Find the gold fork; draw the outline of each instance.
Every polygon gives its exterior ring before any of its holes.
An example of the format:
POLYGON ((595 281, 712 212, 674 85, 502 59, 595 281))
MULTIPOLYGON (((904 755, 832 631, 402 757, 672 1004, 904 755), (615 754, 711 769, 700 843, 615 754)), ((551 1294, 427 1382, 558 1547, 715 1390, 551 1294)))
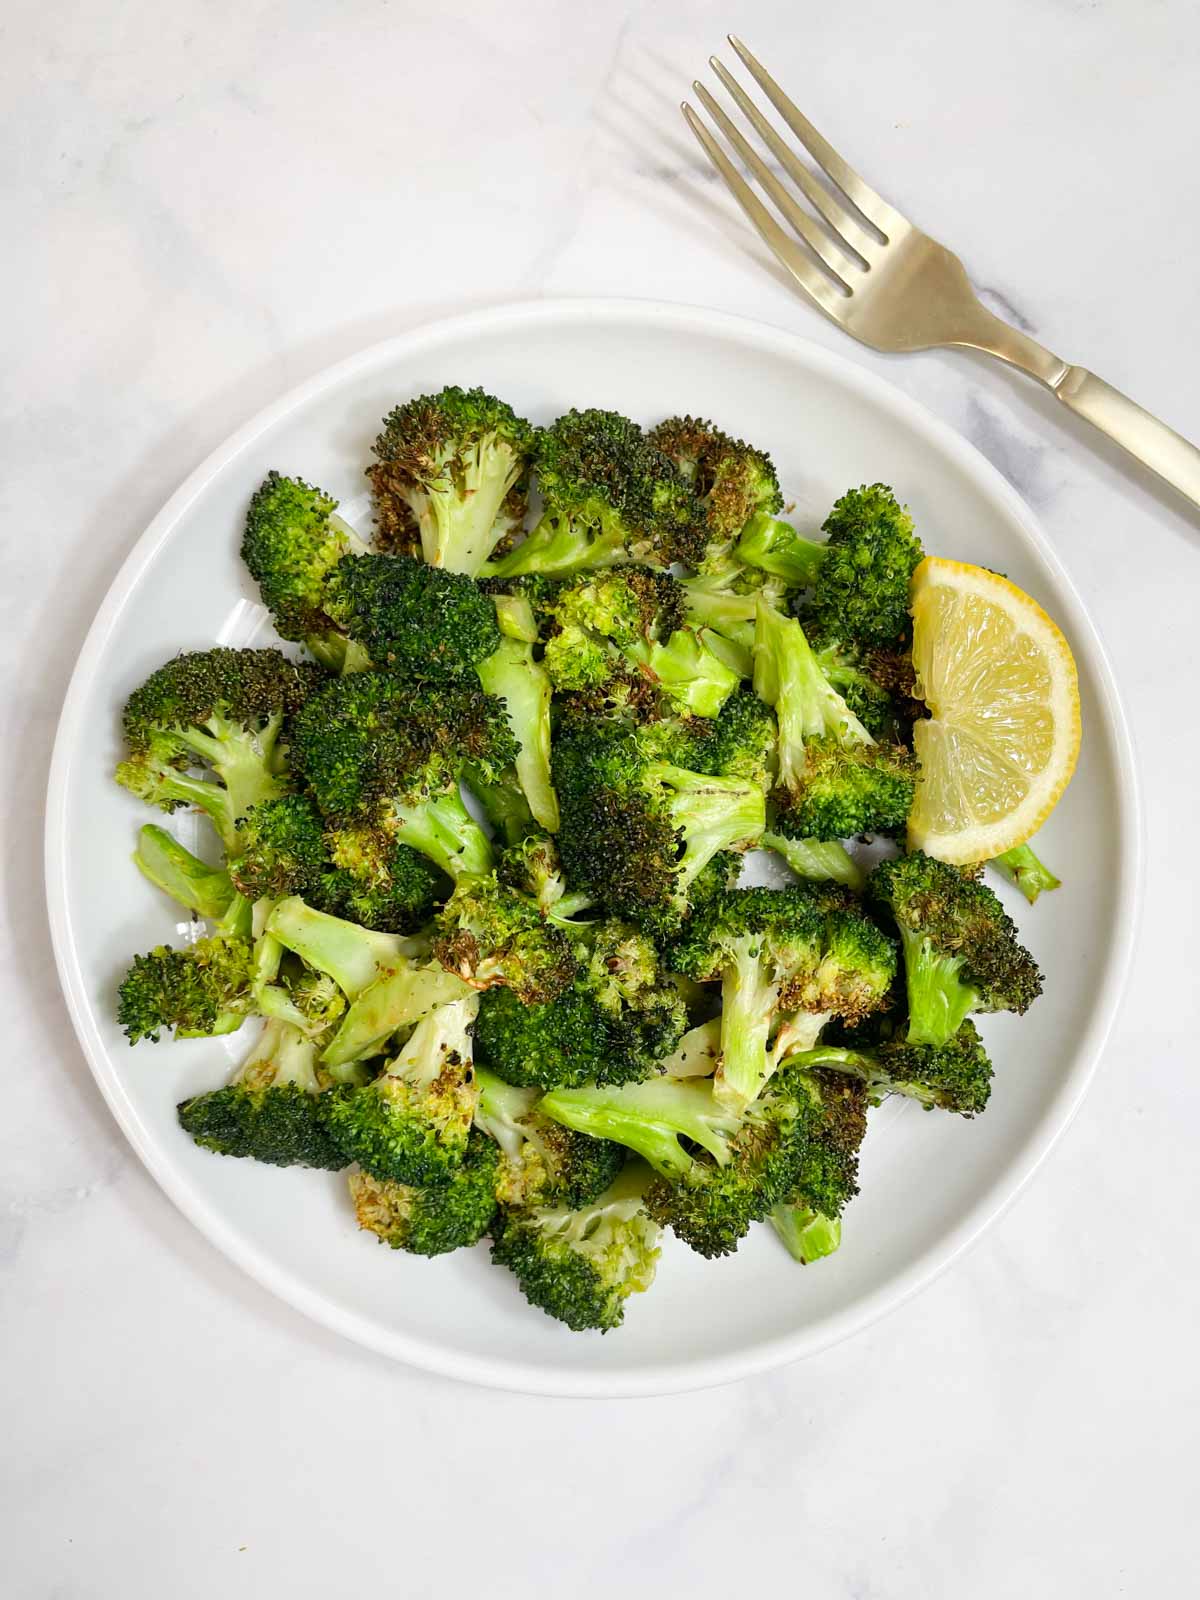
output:
POLYGON ((729 34, 729 42, 762 91, 829 182, 819 181, 717 57, 709 63, 747 122, 796 188, 781 180, 701 82, 693 83, 696 94, 727 142, 793 232, 788 233, 736 169, 726 149, 688 102, 681 106, 687 122, 743 211, 798 286, 837 324, 865 344, 889 353, 949 346, 969 347, 993 355, 1044 383, 1071 410, 1098 428, 1200 508, 1200 450, 1086 368, 1069 364, 986 309, 976 297, 959 257, 918 229, 876 193, 830 146, 739 39, 729 34), (816 215, 799 203, 802 195, 816 215))

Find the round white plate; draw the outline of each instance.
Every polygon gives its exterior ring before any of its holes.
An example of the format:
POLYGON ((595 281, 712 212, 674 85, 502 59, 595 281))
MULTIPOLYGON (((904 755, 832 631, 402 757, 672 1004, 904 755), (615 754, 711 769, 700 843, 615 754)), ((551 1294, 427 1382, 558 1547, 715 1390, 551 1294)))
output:
POLYGON ((60 974, 74 1024, 100 1088, 139 1155, 177 1206, 231 1259, 298 1309, 365 1345, 443 1374, 508 1388, 564 1395, 644 1395, 720 1383, 801 1357, 848 1335, 916 1291, 971 1241, 1026 1181, 1077 1108, 1108 1031, 1131 949, 1140 865, 1136 789, 1127 734, 1105 656, 1076 594, 1025 506, 981 455, 895 388, 786 332, 703 310, 636 302, 578 300, 506 307, 449 321, 371 348, 298 389, 233 435, 178 491, 131 552, 94 622, 69 688, 57 738, 47 804, 46 858, 50 915, 60 974), (801 527, 815 526, 847 485, 884 480, 910 505, 927 551, 999 568, 1043 603, 1066 631, 1079 664, 1085 733, 1080 769, 1040 843, 1065 886, 1032 908, 1008 898, 1046 977, 1046 993, 1027 1016, 984 1019, 998 1075, 988 1114, 972 1122, 892 1104, 877 1114, 862 1157, 862 1193, 847 1213, 841 1252, 811 1269, 795 1267, 767 1228, 756 1229, 734 1258, 710 1264, 668 1239, 653 1290, 629 1303, 624 1327, 605 1336, 573 1334, 524 1303, 508 1274, 491 1266, 485 1246, 429 1262, 390 1251, 355 1229, 342 1176, 264 1168, 200 1151, 176 1127, 174 1105, 185 1095, 220 1083, 247 1040, 128 1045, 113 1021, 115 988, 131 954, 177 936, 172 905, 137 875, 128 858, 144 812, 108 778, 118 752, 119 707, 146 672, 178 650, 269 638, 237 553, 246 500, 270 467, 326 486, 366 525, 363 471, 379 420, 395 402, 452 383, 485 386, 540 423, 574 405, 616 408, 647 424, 676 411, 703 414, 771 451, 801 527))

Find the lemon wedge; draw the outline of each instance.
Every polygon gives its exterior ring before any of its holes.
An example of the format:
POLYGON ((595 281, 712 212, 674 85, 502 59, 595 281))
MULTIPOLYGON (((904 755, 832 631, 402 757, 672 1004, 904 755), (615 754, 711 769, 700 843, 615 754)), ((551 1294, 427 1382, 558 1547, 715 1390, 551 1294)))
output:
POLYGON ((913 659, 919 693, 932 714, 915 725, 914 742, 922 770, 909 823, 909 845, 949 863, 966 864, 991 858, 1028 840, 1047 819, 1075 770, 1081 735, 1077 671, 1069 646, 1057 625, 1031 597, 1001 576, 973 565, 932 557, 919 564, 912 581, 913 659))

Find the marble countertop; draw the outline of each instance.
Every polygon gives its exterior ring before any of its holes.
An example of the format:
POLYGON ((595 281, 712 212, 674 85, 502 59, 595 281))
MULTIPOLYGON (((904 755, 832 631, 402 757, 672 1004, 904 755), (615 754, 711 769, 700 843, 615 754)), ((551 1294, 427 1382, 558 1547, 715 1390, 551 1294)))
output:
POLYGON ((959 250, 995 308, 1197 438, 1200 216, 1193 201, 1200 11, 1181 0, 996 0, 987 7, 863 0, 835 11, 762 0, 614 4, 229 0, 10 2, 0 25, 0 144, 5 215, 0 497, 7 577, 0 599, 4 907, 0 959, 9 1029, 7 1112, 0 1123, 1 1588, 12 1600, 436 1592, 725 1595, 788 1586, 845 1600, 1180 1594, 1187 1587, 1200 1411, 1194 1337, 1200 1312, 1198 993, 1190 951, 1198 873, 1189 845, 1200 764, 1193 723, 1200 524, 1026 383, 977 358, 940 352, 890 361, 854 346, 790 293, 699 163, 675 104, 732 22, 825 130, 906 212, 959 250), (1143 773, 1149 846, 1145 919, 1132 985, 1085 1108, 1038 1178, 980 1244, 921 1296, 852 1341, 798 1366, 708 1394, 606 1404, 530 1399, 441 1382, 341 1343, 242 1277, 171 1206, 137 1162, 95 1091, 59 999, 43 911, 39 833, 49 748, 67 677, 88 622, 126 550, 181 478, 236 425, 289 386, 370 342, 440 315, 499 299, 606 292, 700 302, 777 322, 884 373, 977 444, 1033 505, 1089 605, 1123 683, 1143 773))

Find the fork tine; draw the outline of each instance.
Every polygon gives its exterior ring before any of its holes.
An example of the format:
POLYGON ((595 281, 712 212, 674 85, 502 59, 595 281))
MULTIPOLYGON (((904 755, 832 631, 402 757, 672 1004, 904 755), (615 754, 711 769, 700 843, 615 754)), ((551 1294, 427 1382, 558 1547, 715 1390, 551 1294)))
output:
POLYGON ((691 106, 685 101, 680 107, 689 126, 716 169, 756 230, 792 277, 823 309, 836 318, 845 298, 771 215, 733 166, 724 151, 691 106))
POLYGON ((698 80, 693 86, 704 106, 748 169, 767 193, 777 208, 827 269, 849 293, 850 285, 844 281, 845 266, 838 267, 829 255, 830 239, 794 199, 761 159, 705 87, 698 80))
POLYGON ((903 224, 904 219, 867 184, 840 156, 799 110, 741 41, 735 35, 728 35, 729 42, 751 74, 813 158, 866 218, 885 235, 903 224))
POLYGON ((801 191, 828 225, 839 244, 847 245, 864 260, 869 260, 868 252, 877 244, 874 235, 868 233, 852 210, 817 180, 746 93, 740 84, 718 58, 713 55, 710 65, 743 114, 801 191))

